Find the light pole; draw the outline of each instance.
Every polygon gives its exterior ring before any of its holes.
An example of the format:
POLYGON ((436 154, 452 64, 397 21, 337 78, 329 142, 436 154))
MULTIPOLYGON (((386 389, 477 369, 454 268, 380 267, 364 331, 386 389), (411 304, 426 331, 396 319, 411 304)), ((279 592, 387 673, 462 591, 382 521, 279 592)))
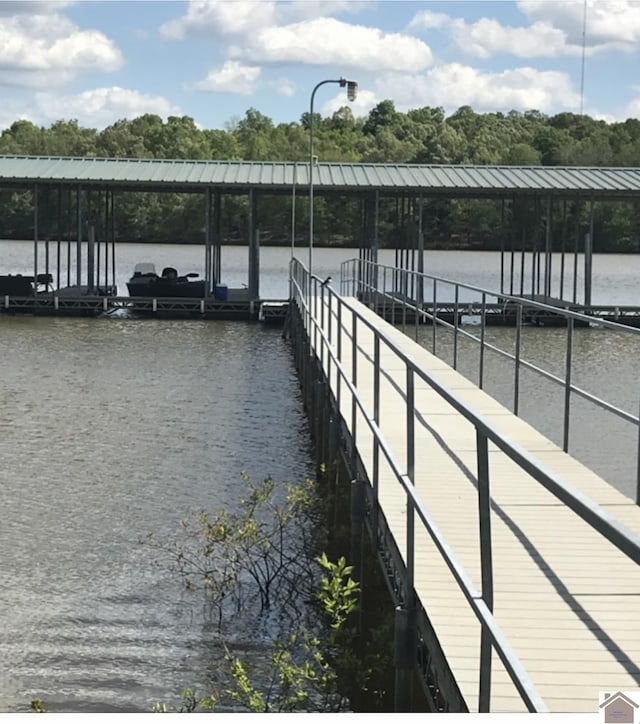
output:
POLYGON ((316 92, 321 85, 332 83, 339 84, 341 88, 347 86, 347 97, 349 101, 355 100, 357 93, 357 82, 340 78, 336 80, 330 79, 319 82, 314 88, 311 94, 310 103, 310 115, 309 119, 310 139, 309 164, 309 265, 309 275, 312 275, 313 253, 314 215, 314 200, 313 177, 314 158, 313 149, 314 99, 316 92))

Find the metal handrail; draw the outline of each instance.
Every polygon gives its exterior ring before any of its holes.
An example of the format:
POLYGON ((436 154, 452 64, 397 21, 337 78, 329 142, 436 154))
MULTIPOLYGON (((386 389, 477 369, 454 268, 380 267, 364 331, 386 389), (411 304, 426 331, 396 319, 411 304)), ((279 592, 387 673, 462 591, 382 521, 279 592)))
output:
MULTIPOLYGON (((640 416, 631 413, 571 382, 572 364, 571 350, 575 323, 579 322, 639 337, 640 329, 562 307, 558 307, 524 297, 520 297, 448 279, 359 259, 353 259, 341 263, 341 291, 350 290, 355 297, 356 292, 372 292, 382 298, 386 309, 386 299, 403 306, 403 329, 406 333, 405 317, 407 308, 414 312, 416 337, 419 318, 432 320, 433 328, 433 353, 436 354, 436 326, 447 328, 454 331, 454 355, 453 368, 457 369, 457 347, 458 335, 480 344, 481 356, 478 385, 483 388, 483 354, 487 349, 515 363, 515 375, 513 412, 518 415, 519 405, 519 377, 521 368, 531 371, 564 388, 563 451, 569 452, 569 441, 571 394, 582 398, 624 421, 637 427, 639 432, 636 453, 636 503, 640 506, 640 416), (567 319, 567 334, 565 368, 565 378, 561 377, 523 359, 520 354, 520 333, 525 309, 548 313, 567 319), (509 304, 517 310, 517 327, 516 350, 513 354, 485 341, 486 308, 506 308, 509 304), (434 285, 433 309, 431 313, 414 300, 408 299, 402 291, 397 294, 388 293, 386 288, 387 270, 391 271, 392 279, 415 277, 414 286, 427 281, 434 285), (458 318, 469 306, 482 303, 480 337, 460 328, 458 318), (438 316, 436 289, 448 284, 454 288, 454 301, 444 303, 451 304, 454 315, 454 324, 438 316), (480 296, 480 300, 459 302, 460 289, 480 296), (498 303, 487 306, 486 297, 500 299, 498 303), (382 291, 378 287, 377 282, 381 275, 383 280, 382 291)), ((401 286, 406 288, 406 279, 401 286)))
MULTIPOLYGON (((353 408, 351 432, 355 439, 355 409, 359 408, 374 440, 374 457, 380 449, 407 496, 407 516, 416 514, 441 554, 446 564, 482 626, 481 650, 486 649, 487 637, 498 654, 529 711, 547 711, 546 707, 497 623, 491 611, 493 598, 490 530, 481 526, 481 544, 480 548, 483 590, 482 596, 476 589, 415 491, 412 460, 414 440, 407 434, 407 473, 397 462, 379 426, 379 402, 380 356, 379 347, 382 343, 404 363, 407 374, 407 414, 413 414, 413 390, 416 376, 428 384, 476 428, 477 440, 478 471, 485 469, 485 475, 478 474, 478 489, 481 502, 479 516, 489 520, 489 477, 486 462, 487 443, 490 439, 512 460, 634 561, 640 564, 640 537, 619 523, 603 509, 557 476, 526 450, 507 438, 488 420, 477 414, 452 391, 445 388, 401 350, 386 334, 359 313, 355 307, 330 288, 322 286, 318 277, 310 277, 302 264, 295 259, 291 261, 292 302, 297 304, 309 339, 314 338, 313 354, 319 359, 330 358, 336 370, 338 410, 343 387, 351 393, 353 408), (374 413, 368 410, 341 359, 342 332, 349 314, 352 320, 353 330, 357 330, 356 322, 365 326, 374 336, 374 413), (334 349, 334 342, 325 332, 315 314, 311 314, 311 301, 317 310, 319 290, 323 307, 327 295, 330 316, 335 317, 338 337, 338 349, 334 349)), ((490 688, 487 669, 490 673, 490 647, 489 657, 480 655, 481 681, 490 688)), ((407 538, 407 565, 413 564, 415 533, 407 538)), ((356 371, 357 335, 352 333, 352 374, 356 371)), ((488 702, 489 691, 481 691, 480 702, 488 702)), ((377 496, 378 480, 372 480, 372 488, 377 496)), ((413 571, 408 571, 408 579, 413 581, 413 571)))

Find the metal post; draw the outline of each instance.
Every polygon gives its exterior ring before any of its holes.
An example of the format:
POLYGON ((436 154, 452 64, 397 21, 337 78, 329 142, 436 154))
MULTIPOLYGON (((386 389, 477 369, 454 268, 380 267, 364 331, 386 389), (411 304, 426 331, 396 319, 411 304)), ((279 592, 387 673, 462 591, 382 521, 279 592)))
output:
MULTIPOLYGON (((488 442, 485 434, 478 429, 476 430, 477 450, 479 522, 482 590, 482 596, 489 610, 493 612, 493 580, 492 557, 491 516, 491 502, 489 484, 488 451, 488 442)), ((490 636, 484 625, 481 633, 479 690, 479 713, 485 713, 490 711, 491 678, 491 664, 492 648, 490 636)))
POLYGON ((408 274, 406 269, 402 269, 402 292, 403 296, 402 311, 402 327, 403 333, 406 333, 406 322, 407 300, 408 278, 407 279, 408 274))
MULTIPOLYGON (((355 309, 352 314, 352 385, 357 391, 357 356, 358 352, 357 331, 357 314, 355 309)), ((352 440, 355 448, 357 445, 356 433, 357 431, 357 409, 358 409, 355 395, 352 395, 352 413, 351 428, 352 440)))
POLYGON ((76 213, 77 231, 76 254, 76 284, 80 286, 82 277, 81 273, 82 255, 81 245, 82 241, 82 228, 83 224, 82 211, 82 190, 79 185, 77 188, 77 200, 76 213))
POLYGON ((544 293, 547 298, 551 296, 551 284, 552 262, 552 240, 551 236, 552 212, 552 207, 551 196, 548 194, 546 201, 546 215, 545 238, 545 268, 544 293))
MULTIPOLYGON (((372 524, 375 550, 378 537, 379 477, 379 439, 377 435, 373 436, 373 462, 372 479, 374 497, 373 518, 372 524)), ((374 343, 374 378, 373 401, 373 416, 375 424, 379 427, 380 418, 380 338, 376 330, 375 332, 374 343)))
MULTIPOLYGON (((338 363, 342 363, 342 339, 343 335, 342 314, 342 300, 338 298, 337 319, 337 328, 338 332, 337 343, 337 349, 336 354, 338 363)), ((341 405, 341 375, 339 371, 337 372, 336 393, 336 400, 339 416, 342 414, 341 405)))
POLYGON ((515 356, 514 385, 514 413, 517 417, 519 409, 519 397, 520 375, 521 336, 522 324, 522 303, 518 303, 516 318, 516 333, 515 356))
POLYGON ((568 453, 569 443, 570 411, 571 395, 572 373, 572 353, 573 341, 574 317, 569 317, 567 321, 567 342, 565 366, 565 383, 564 406, 563 444, 563 451, 568 453))
POLYGON ((260 243, 259 236, 259 231, 256 224, 257 216, 257 198, 252 188, 249 193, 249 204, 250 208, 249 215, 250 222, 249 241, 249 293, 252 300, 257 300, 259 297, 259 247, 260 243))
POLYGON ((459 317, 459 287, 456 283, 455 287, 454 298, 454 327, 453 350, 453 366, 454 370, 457 369, 458 345, 459 317))
POLYGON ((433 282, 433 299, 432 322, 433 327, 432 332, 432 353, 436 356, 437 334, 437 281, 434 277, 433 282))
POLYGON ((310 100, 310 107, 309 126, 310 134, 309 157, 309 260, 308 267, 310 275, 313 270, 313 248, 314 226, 314 181, 313 177, 314 165, 313 127, 314 123, 314 100, 317 90, 323 85, 330 83, 335 83, 343 87, 347 86, 349 100, 354 100, 357 87, 355 82, 342 78, 338 79, 330 79, 319 82, 313 89, 310 100))
MULTIPOLYGON (((574 240, 574 253, 573 276, 573 304, 577 303, 577 295, 578 273, 579 240, 580 234, 579 224, 576 230, 574 240)), ((579 220, 579 213, 578 218, 579 220)))
POLYGON ((585 258, 584 275, 584 304, 587 308, 591 306, 592 272, 592 256, 593 244, 594 222, 594 201, 592 197, 590 204, 590 211, 589 232, 585 236, 585 250, 584 254, 585 258))
POLYGON ((115 196, 113 191, 111 191, 111 283, 115 290, 116 284, 116 236, 115 213, 115 196))
POLYGON ((480 347, 479 372, 479 388, 483 390, 485 343, 486 315, 486 293, 482 292, 481 313, 480 347))
POLYGON ((95 260, 94 254, 95 244, 95 227, 93 223, 90 223, 88 230, 87 263, 87 285, 90 293, 94 289, 95 283, 95 270, 94 266, 95 260))
POLYGON ((564 301, 564 287, 565 265, 566 235, 567 231, 567 227, 566 198, 564 201, 563 199, 562 214, 561 250, 560 267, 560 277, 559 298, 564 301))
MULTIPOLYGON (((638 426, 638 440, 637 461, 636 484, 636 504, 640 506, 640 423, 638 426)), ((639 413, 639 419, 640 417, 640 411, 639 413)))
POLYGON ((207 188, 205 192, 205 290, 204 295, 206 299, 210 296, 212 289, 212 281, 211 277, 212 265, 212 244, 211 225, 212 227, 211 189, 207 188))
POLYGON ((34 289, 36 288, 38 271, 38 248, 39 226, 39 191, 37 183, 34 187, 33 196, 34 232, 34 289))
POLYGON ((297 162, 294 162, 292 189, 291 216, 291 258, 294 259, 295 239, 296 217, 296 195, 297 173, 297 162))

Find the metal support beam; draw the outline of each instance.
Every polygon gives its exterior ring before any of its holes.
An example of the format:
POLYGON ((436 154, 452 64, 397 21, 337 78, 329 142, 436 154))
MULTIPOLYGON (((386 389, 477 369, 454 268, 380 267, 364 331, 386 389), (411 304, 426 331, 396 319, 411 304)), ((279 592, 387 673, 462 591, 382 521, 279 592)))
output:
POLYGON ((552 251, 552 204, 551 197, 549 194, 546 199, 545 239, 545 259, 544 282, 544 293, 547 298, 551 296, 552 251))
POLYGON ((212 206, 211 189, 207 188, 205 192, 205 293, 205 299, 210 296, 212 289, 212 206))
POLYGON ((83 193, 81 187, 78 185, 76 193, 77 202, 76 205, 76 220, 77 230, 76 253, 76 284, 80 287, 82 276, 82 252, 81 248, 83 224, 83 193))
POLYGON ((37 280, 38 268, 38 248, 39 226, 39 186, 36 184, 33 191, 33 213, 34 217, 33 221, 34 235, 34 280, 37 280))
POLYGON ((585 236, 584 263, 584 305, 588 307, 591 305, 592 277, 592 259, 593 245, 594 223, 594 200, 592 196, 590 203, 589 227, 589 231, 585 236))
POLYGON ((257 194, 253 189, 249 189, 249 254, 248 287, 251 300, 256 300, 259 298, 259 232, 257 228, 257 194))
POLYGON ((95 286, 95 225, 91 223, 88 229, 87 258, 87 285, 89 290, 93 290, 95 286))

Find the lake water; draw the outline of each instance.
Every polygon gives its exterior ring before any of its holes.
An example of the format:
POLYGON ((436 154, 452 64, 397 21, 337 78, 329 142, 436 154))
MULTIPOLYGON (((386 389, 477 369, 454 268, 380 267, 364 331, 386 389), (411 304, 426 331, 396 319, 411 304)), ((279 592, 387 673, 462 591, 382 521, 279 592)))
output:
MULTIPOLYGON (((198 599, 184 594, 178 581, 139 540, 150 531, 171 535, 190 510, 226 506, 237 500, 241 470, 258 479, 271 474, 276 480, 299 481, 313 472, 308 429, 290 353, 278 330, 239 322, 0 317, 1 372, 0 377, 0 542, 3 554, 0 570, 0 711, 24 711, 32 698, 42 698, 51 711, 148 711, 157 700, 174 701, 181 687, 199 685, 211 654, 211 636, 198 599)), ((576 330, 576 381, 597 391, 606 389, 617 403, 638 414, 637 342, 602 330, 576 330)), ((582 455, 626 493, 632 494, 633 463, 619 428, 577 403, 572 437, 582 455)), ((638 304, 637 281, 640 276, 640 256, 597 256, 594 261, 594 303, 638 304)), ((426 254, 426 272, 491 288, 500 285, 498 253, 433 251, 426 254)), ((118 285, 122 287, 138 260, 179 267, 179 272, 203 271, 203 248, 137 245, 118 245, 118 285)), ((523 415, 557 438, 561 391, 526 375, 523 379, 523 415)), ((523 340, 528 358, 563 369, 564 330, 527 328, 523 340)), ((289 249, 262 249, 261 297, 286 298, 289 249)), ((1 242, 0 271, 31 273, 31 244, 1 242)), ((223 282, 235 287, 246 283, 246 248, 223 248, 223 282)), ((341 261, 354 257, 354 250, 315 250, 314 272, 338 280, 341 261)), ((487 390, 508 403, 511 390, 508 371, 499 360, 487 372, 487 390)), ((513 330, 488 329, 489 338, 509 346, 513 330)), ((474 353, 471 349, 461 357, 461 368, 474 378, 474 353)), ((450 355, 450 343, 445 333, 438 337, 441 353, 450 355)), ((419 330, 425 345, 431 345, 430 327, 419 330)), ((383 252, 381 260, 393 264, 393 252, 383 252)))

